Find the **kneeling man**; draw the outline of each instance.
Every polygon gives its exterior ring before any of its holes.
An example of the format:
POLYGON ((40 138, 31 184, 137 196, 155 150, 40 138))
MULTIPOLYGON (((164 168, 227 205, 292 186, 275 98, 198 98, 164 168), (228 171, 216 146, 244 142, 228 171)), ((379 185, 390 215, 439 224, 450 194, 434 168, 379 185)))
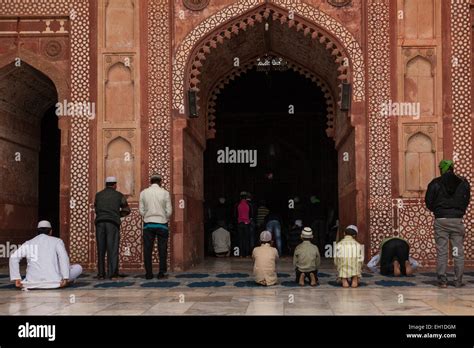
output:
POLYGON ((259 285, 269 286, 277 284, 276 262, 278 259, 278 253, 277 249, 271 246, 272 236, 271 232, 267 231, 263 231, 260 235, 261 246, 254 248, 252 254, 254 261, 254 275, 256 283, 261 284, 259 285))
POLYGON ((409 256, 410 246, 406 240, 398 237, 391 237, 383 240, 380 247, 380 253, 373 256, 367 265, 374 273, 378 270, 378 266, 380 266, 380 273, 383 275, 392 275, 396 277, 399 277, 403 275, 408 276, 413 274, 415 269, 418 267, 418 262, 409 256))
POLYGON ((10 277, 11 281, 14 281, 17 288, 36 289, 52 289, 66 287, 72 283, 79 277, 82 272, 82 268, 79 264, 70 266, 68 255, 62 240, 52 236, 52 228, 50 222, 46 221, 42 221, 38 223, 38 235, 34 238, 26 242, 12 254, 9 261, 10 277), (27 263, 26 278, 22 281, 20 273, 20 262, 22 258, 27 258, 27 263))
POLYGON ((304 286, 306 277, 310 279, 310 285, 315 287, 318 283, 318 279, 317 275, 320 264, 320 255, 318 247, 311 243, 313 236, 313 232, 311 228, 305 227, 301 233, 302 242, 296 248, 294 254, 293 263, 295 267, 296 277, 296 281, 300 286, 304 286))

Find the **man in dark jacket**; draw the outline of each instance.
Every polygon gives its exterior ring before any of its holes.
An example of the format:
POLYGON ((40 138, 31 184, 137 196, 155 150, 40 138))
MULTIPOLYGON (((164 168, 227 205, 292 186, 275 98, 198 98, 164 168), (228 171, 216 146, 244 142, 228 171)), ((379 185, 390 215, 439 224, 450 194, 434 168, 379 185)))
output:
POLYGON ((462 280, 464 264, 464 254, 463 245, 465 232, 465 228, 462 219, 465 213, 470 200, 470 185, 466 179, 455 174, 453 162, 449 160, 442 160, 439 165, 441 176, 436 178, 429 184, 425 198, 425 202, 428 209, 434 213, 435 219, 434 225, 436 246, 437 250, 437 266, 438 284, 440 288, 447 288, 447 280, 446 271, 448 259, 448 242, 451 242, 454 261, 454 267, 455 275, 454 284, 457 288, 462 286, 462 280))
POLYGON ((96 194, 95 201, 95 209, 96 217, 95 221, 96 229, 96 235, 98 255, 98 279, 105 279, 105 257, 106 251, 108 258, 108 278, 114 279, 119 277, 118 269, 119 261, 119 250, 121 217, 129 215, 131 211, 128 205, 126 197, 121 193, 117 191, 117 179, 114 177, 108 177, 106 180, 106 188, 96 194))

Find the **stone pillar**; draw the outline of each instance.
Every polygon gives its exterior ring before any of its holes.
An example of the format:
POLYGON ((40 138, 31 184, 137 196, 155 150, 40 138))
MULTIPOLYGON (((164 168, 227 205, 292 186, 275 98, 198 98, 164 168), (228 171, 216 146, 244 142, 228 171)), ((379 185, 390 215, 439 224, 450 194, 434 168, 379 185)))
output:
MULTIPOLYGON (((142 1, 134 0, 100 0, 98 14, 98 93, 96 154, 97 160, 96 187, 99 192, 105 185, 105 176, 115 176, 118 180, 118 190, 126 196, 132 209, 132 214, 123 220, 121 228, 120 261, 121 268, 142 268, 142 241, 141 218, 138 212, 138 198, 142 188, 141 179, 141 159, 142 155, 141 138, 141 66, 140 37, 141 33, 139 24, 142 1)), ((95 236, 92 232, 90 240, 94 257, 91 261, 95 265, 95 236)))

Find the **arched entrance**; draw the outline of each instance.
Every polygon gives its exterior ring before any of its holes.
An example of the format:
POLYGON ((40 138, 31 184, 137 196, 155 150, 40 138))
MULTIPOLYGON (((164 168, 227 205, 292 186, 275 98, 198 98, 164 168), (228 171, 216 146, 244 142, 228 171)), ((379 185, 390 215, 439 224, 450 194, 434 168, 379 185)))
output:
POLYGON ((312 79, 320 79, 327 84, 326 93, 334 100, 340 100, 341 83, 351 83, 353 87, 352 108, 349 113, 341 111, 337 104, 326 111, 331 114, 329 135, 333 136, 338 156, 338 186, 339 216, 342 224, 357 223, 361 229, 361 237, 367 244, 368 236, 366 229, 366 184, 364 175, 357 175, 357 166, 364 167, 366 153, 365 144, 365 121, 360 117, 364 110, 365 90, 362 56, 358 44, 354 39, 348 42, 348 36, 336 21, 333 25, 328 17, 323 26, 315 20, 311 21, 317 10, 305 4, 298 4, 301 8, 296 12, 271 4, 264 4, 237 17, 233 17, 198 40, 194 36, 179 48, 174 74, 174 95, 175 117, 173 123, 173 188, 176 201, 184 203, 184 209, 176 211, 174 225, 175 232, 172 243, 172 266, 178 270, 195 264, 203 259, 203 153, 206 147, 206 139, 214 137, 214 117, 211 97, 215 86, 225 85, 226 81, 242 73, 260 57, 282 57, 290 62, 299 72, 312 79), (189 105, 184 104, 186 91, 196 91, 199 119, 187 119, 189 105), (187 56, 186 67, 180 72, 181 49, 194 40, 195 44, 187 56), (182 72, 183 86, 179 83, 182 72), (298 15, 305 12, 305 17, 298 15))
MULTIPOLYGON (((287 235, 294 220, 301 219, 308 226, 315 225, 316 217, 333 226, 337 217, 338 198, 337 179, 337 155, 333 135, 333 119, 329 112, 335 106, 326 85, 315 79, 315 81, 292 69, 290 62, 278 61, 279 65, 272 68, 256 66, 230 80, 211 95, 212 116, 208 118, 212 136, 207 141, 204 156, 205 244, 206 255, 213 255, 212 250, 211 234, 221 219, 232 234, 234 248, 238 245, 237 227, 232 212, 241 191, 251 192, 254 209, 262 205, 280 217, 282 230, 281 251, 284 256, 290 253, 287 235), (310 196, 315 196, 319 202, 311 203, 310 196), (226 199, 223 204, 218 201, 221 197, 226 199)), ((323 243, 331 243, 327 235, 328 228, 325 224, 315 240, 324 255, 323 243)), ((264 223, 256 218, 251 248, 255 246, 258 233, 264 228, 264 223)))
POLYGON ((68 145, 66 141, 62 141, 60 128, 65 129, 70 121, 58 118, 56 114, 56 104, 62 98, 67 99, 68 89, 65 81, 61 79, 61 73, 49 63, 32 53, 23 50, 20 60, 15 57, 19 54, 5 54, 0 61, 0 110, 2 121, 0 139, 1 158, 0 199, 0 242, 18 245, 35 235, 36 224, 39 219, 46 219, 52 222, 55 235, 67 239, 67 230, 64 225, 67 224, 65 209, 68 195, 66 181, 66 152, 63 148, 68 145))

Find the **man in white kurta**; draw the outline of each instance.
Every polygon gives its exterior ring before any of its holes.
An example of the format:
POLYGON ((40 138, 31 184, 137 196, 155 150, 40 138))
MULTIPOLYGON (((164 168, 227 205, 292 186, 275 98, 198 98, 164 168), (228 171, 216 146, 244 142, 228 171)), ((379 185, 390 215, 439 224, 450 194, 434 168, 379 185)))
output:
POLYGON ((26 242, 11 255, 9 261, 10 275, 10 279, 16 283, 16 287, 28 289, 53 289, 67 286, 80 276, 83 268, 79 265, 74 265, 70 266, 68 255, 62 240, 51 236, 52 232, 51 224, 47 221, 41 221, 38 225, 38 236, 26 242), (20 262, 22 258, 27 258, 27 264, 26 277, 22 280, 20 273, 20 262))

